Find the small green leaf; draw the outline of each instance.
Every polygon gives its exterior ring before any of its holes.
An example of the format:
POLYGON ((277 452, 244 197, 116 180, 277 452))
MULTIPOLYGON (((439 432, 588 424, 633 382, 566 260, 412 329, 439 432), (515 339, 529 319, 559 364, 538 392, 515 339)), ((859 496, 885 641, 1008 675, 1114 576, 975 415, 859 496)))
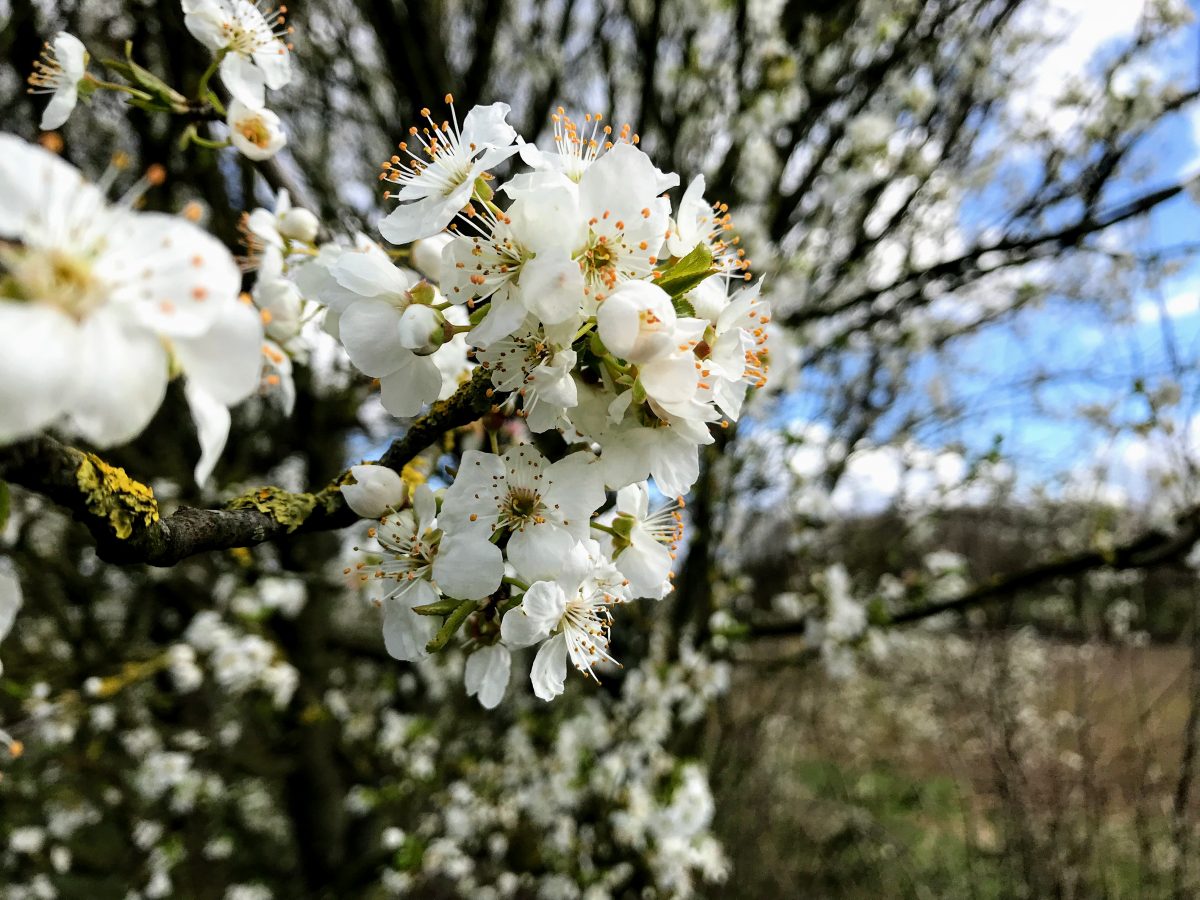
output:
POLYGON ((0 480, 0 532, 6 527, 11 507, 11 500, 8 486, 5 481, 0 480))
POLYGON ((711 252, 706 244, 702 243, 684 257, 664 270, 662 275, 655 283, 674 298, 685 294, 716 271, 713 266, 713 260, 711 252))
POLYGON ((672 302, 677 315, 685 317, 696 317, 694 305, 689 301, 680 297, 675 297, 672 302))
POLYGON ((426 645, 427 651, 431 653, 437 652, 444 648, 468 617, 477 607, 476 601, 463 601, 447 618, 438 632, 426 645))
POLYGON ((440 616, 445 616, 450 614, 456 610, 460 605, 460 601, 452 598, 447 598, 433 603, 413 607, 413 611, 419 615, 440 616))
POLYGON ((132 56, 132 42, 126 42, 126 57, 128 68, 127 76, 136 82, 152 95, 158 98, 170 109, 182 112, 187 110, 188 106, 187 99, 181 94, 153 73, 133 61, 132 56))

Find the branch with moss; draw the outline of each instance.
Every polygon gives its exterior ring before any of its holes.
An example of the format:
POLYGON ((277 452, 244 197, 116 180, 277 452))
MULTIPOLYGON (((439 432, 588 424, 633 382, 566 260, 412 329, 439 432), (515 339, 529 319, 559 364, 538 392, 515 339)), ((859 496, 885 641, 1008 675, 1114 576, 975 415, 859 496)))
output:
MULTIPOLYGON (((353 479, 347 469, 316 492, 293 493, 271 485, 252 489, 226 502, 222 508, 180 507, 164 517, 151 488, 93 453, 67 445, 47 435, 0 447, 0 479, 43 495, 68 510, 91 531, 100 558, 111 563, 171 566, 188 557, 210 551, 252 546, 297 533, 333 530, 353 524, 359 518, 346 503, 340 489, 353 479)), ((449 399, 435 403, 375 462, 398 472, 445 433, 474 422, 491 407, 489 375, 482 368, 449 399)))
MULTIPOLYGON (((904 625, 928 619, 942 614, 962 612, 981 605, 1011 598, 1055 579, 1073 577, 1097 570, 1121 571, 1150 568, 1184 559, 1200 539, 1200 504, 1189 508, 1176 518, 1175 529, 1169 532, 1157 529, 1150 530, 1127 542, 1106 550, 1095 549, 1047 561, 1010 574, 997 576, 955 597, 882 615, 880 625, 904 625)), ((763 637, 796 635, 804 633, 808 621, 802 619, 777 622, 762 622, 751 627, 750 635, 763 637)))

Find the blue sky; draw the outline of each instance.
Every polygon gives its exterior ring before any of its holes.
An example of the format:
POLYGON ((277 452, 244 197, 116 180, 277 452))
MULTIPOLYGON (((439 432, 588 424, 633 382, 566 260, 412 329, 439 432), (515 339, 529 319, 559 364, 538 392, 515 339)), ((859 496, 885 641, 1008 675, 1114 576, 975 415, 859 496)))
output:
MULTIPOLYGON (((1005 451, 1039 478, 1079 468, 1082 464, 1108 452, 1107 437, 1074 414, 1083 404, 1110 403, 1124 396, 1115 413, 1123 421, 1144 419, 1148 407, 1143 399, 1129 397, 1134 381, 1143 376, 1152 387, 1158 376, 1183 373, 1184 409, 1200 388, 1200 381, 1192 374, 1200 357, 1200 262, 1191 262, 1163 283, 1128 299, 1133 313, 1128 324, 1116 325, 1093 307, 1065 298, 1051 298, 1047 304, 1022 314, 1008 326, 991 329, 959 346, 959 362, 972 371, 953 386, 960 394, 973 397, 975 415, 958 436, 974 450, 986 450, 999 435, 1005 451), (1058 372, 1061 376, 1037 390, 1037 404, 1030 388, 1013 384, 1040 367, 1058 372)), ((1074 31, 1061 58, 1050 60, 1046 73, 1035 80, 1035 90, 1051 91, 1065 71, 1078 66, 1093 67, 1124 40, 1141 4, 1134 0, 1067 1, 1060 4, 1090 26, 1074 31), (1108 22, 1108 28, 1096 26, 1096 18, 1108 22)), ((1147 137, 1127 168, 1130 172, 1145 165, 1151 173, 1142 180, 1118 178, 1107 198, 1114 204, 1198 170, 1200 115, 1174 115, 1147 137)), ((1200 241, 1200 213, 1186 194, 1162 205, 1141 225, 1121 230, 1124 239, 1141 248, 1159 248, 1200 241)), ((1181 39, 1156 56, 1154 64, 1195 81, 1198 75, 1200 32, 1194 24, 1181 39)), ((976 212, 964 206, 964 220, 976 212)))

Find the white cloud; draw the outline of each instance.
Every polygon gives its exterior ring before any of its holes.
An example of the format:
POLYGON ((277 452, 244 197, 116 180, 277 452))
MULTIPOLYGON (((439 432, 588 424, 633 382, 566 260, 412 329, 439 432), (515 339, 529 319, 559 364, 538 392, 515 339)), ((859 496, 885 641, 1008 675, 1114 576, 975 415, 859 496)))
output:
POLYGON ((1145 0, 1051 0, 1043 5, 1034 5, 1025 17, 1024 24, 1037 32, 1057 39, 1028 71, 1025 86, 1010 97, 1010 105, 1013 111, 1051 126, 1056 133, 1066 133, 1076 122, 1071 112, 1056 107, 1054 102, 1069 82, 1086 75, 1098 51, 1110 42, 1132 36, 1145 8, 1145 0))
POLYGON ((1144 323, 1157 323, 1163 315, 1170 319, 1178 319, 1193 315, 1200 311, 1200 281, 1189 279, 1173 288, 1161 303, 1151 300, 1144 300, 1138 303, 1136 313, 1138 321, 1144 323))

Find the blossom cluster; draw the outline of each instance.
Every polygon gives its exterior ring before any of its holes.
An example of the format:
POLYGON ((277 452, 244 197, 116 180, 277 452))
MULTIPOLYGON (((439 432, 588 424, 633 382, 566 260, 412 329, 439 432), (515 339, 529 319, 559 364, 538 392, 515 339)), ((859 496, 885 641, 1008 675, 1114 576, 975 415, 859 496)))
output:
MULTIPOLYGON (((561 108, 552 116, 552 145, 525 141, 508 122, 506 103, 474 107, 460 120, 450 96, 441 122, 428 110, 379 173, 396 205, 378 226, 389 248, 362 234, 318 244, 320 221, 281 190, 272 211, 257 208, 243 218, 244 270, 258 273, 248 294, 231 255, 187 220, 133 211, 133 198, 113 207, 72 168, 40 148, 6 138, 2 177, 19 201, 0 220, 5 275, 0 300, 1 333, 21 336, 0 364, 0 442, 59 427, 103 446, 134 438, 157 412, 170 379, 182 373, 203 447, 196 480, 206 480, 231 428, 228 407, 257 392, 274 396, 286 414, 294 405, 293 365, 307 360, 317 317, 359 371, 378 381, 382 406, 395 417, 412 417, 473 379, 490 381, 489 447, 463 451, 437 483, 419 485, 382 466, 355 466, 343 497, 361 515, 379 518, 376 578, 389 586, 382 599, 386 645, 397 659, 414 661, 443 648, 461 629, 471 653, 465 672, 467 691, 492 708, 506 693, 514 648, 537 647, 531 677, 536 695, 548 701, 564 691, 567 661, 590 676, 615 663, 609 629, 620 605, 669 593, 673 554, 682 537, 684 496, 699 476, 699 449, 739 416, 749 388, 766 384, 769 313, 725 205, 706 202, 703 176, 671 199, 681 179, 656 167, 628 126, 615 129, 596 114, 575 122, 561 108)), ((281 88, 291 77, 284 17, 243 0, 182 0, 188 30, 214 52, 198 101, 222 108, 207 82, 218 73, 237 110, 265 117, 265 88, 281 88)), ((58 117, 94 86, 81 43, 60 34, 36 75, 58 117)), ((255 160, 279 149, 269 127, 256 138, 231 120, 232 142, 255 160)), ((115 65, 170 108, 181 96, 151 80, 131 61, 115 65)))
POLYGON ((506 103, 475 107, 460 120, 449 97, 448 119, 438 122, 428 110, 380 173, 397 205, 379 225, 385 240, 404 245, 415 271, 395 262, 395 253, 361 235, 352 243, 329 243, 293 270, 306 296, 327 306, 326 324, 359 370, 379 380, 383 407, 397 417, 412 417, 482 366, 495 410, 520 420, 522 434, 492 430, 489 450, 466 450, 443 491, 424 484, 413 492, 397 474, 380 466, 357 466, 343 495, 358 513, 381 519, 373 531, 383 559, 373 574, 391 586, 383 598, 387 648, 400 660, 417 660, 440 647, 464 622, 472 652, 465 671, 467 690, 489 708, 501 700, 510 675, 510 649, 538 646, 531 677, 535 693, 547 701, 563 692, 567 660, 588 676, 615 662, 609 651, 609 628, 618 608, 636 598, 661 598, 669 592, 673 551, 682 535, 683 497, 699 476, 699 448, 714 441, 713 429, 738 418, 749 387, 765 385, 769 313, 725 206, 705 201, 703 177, 693 181, 674 206, 668 194, 680 178, 657 169, 627 126, 616 131, 595 114, 577 124, 560 109, 553 117, 553 150, 525 142, 506 121, 506 103), (500 182, 493 170, 520 159, 525 168, 500 182))
MULTIPOLYGON (((271 8, 249 0, 180 0, 186 29, 213 54, 212 66, 201 76, 198 103, 210 105, 225 121, 230 136, 221 144, 198 136, 193 127, 185 132, 186 139, 207 147, 232 146, 249 159, 259 161, 271 158, 285 146, 288 139, 278 115, 266 107, 266 89, 281 89, 291 82, 291 26, 286 24, 286 7, 271 8), (217 72, 230 99, 227 108, 208 83, 217 72)), ((86 99, 99 90, 119 91, 146 109, 159 109, 179 114, 196 111, 180 93, 129 59, 127 63, 106 59, 102 65, 126 77, 132 85, 116 84, 88 72, 91 56, 82 41, 68 32, 59 32, 47 43, 29 78, 30 93, 51 95, 39 125, 45 131, 63 126, 81 98, 86 99)))

